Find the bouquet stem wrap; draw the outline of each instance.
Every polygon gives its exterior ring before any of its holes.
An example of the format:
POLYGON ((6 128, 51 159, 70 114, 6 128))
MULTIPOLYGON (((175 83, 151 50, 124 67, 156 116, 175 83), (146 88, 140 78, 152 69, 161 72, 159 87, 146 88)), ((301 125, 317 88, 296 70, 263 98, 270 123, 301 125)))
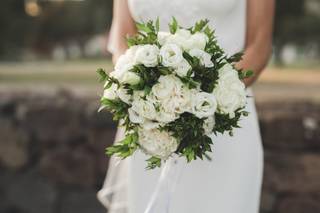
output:
POLYGON ((169 213, 169 211, 171 204, 171 198, 176 188, 184 168, 184 163, 178 160, 178 156, 176 155, 173 157, 168 159, 165 164, 163 168, 154 192, 153 193, 150 200, 144 213, 169 213))

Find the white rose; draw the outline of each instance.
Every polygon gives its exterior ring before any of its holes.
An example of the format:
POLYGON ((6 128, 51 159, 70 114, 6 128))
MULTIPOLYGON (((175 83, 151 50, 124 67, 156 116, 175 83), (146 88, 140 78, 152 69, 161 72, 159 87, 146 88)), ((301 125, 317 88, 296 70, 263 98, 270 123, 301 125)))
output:
POLYGON ((129 94, 128 94, 127 90, 122 87, 121 87, 117 89, 116 92, 117 95, 120 99, 121 100, 126 103, 128 104, 132 102, 132 96, 129 94))
POLYGON ((143 129, 149 130, 158 128, 164 124, 157 122, 146 119, 145 119, 142 125, 143 129))
POLYGON ((158 114, 157 119, 162 122, 171 122, 177 118, 177 113, 180 114, 187 111, 190 111, 191 105, 191 90, 185 87, 181 80, 173 75, 166 75, 159 78, 159 82, 152 87, 151 95, 154 97, 155 102, 157 102, 161 111, 156 114, 158 114))
POLYGON ((197 92, 192 99, 192 113, 199 118, 202 118, 212 116, 216 112, 217 108, 217 102, 214 94, 203 92, 197 92))
MULTIPOLYGON (((117 87, 114 83, 110 88, 104 90, 103 97, 104 98, 111 100, 113 100, 119 97, 117 95, 116 93, 117 87)), ((108 85, 108 82, 106 82, 105 85, 105 87, 107 83, 108 85)))
POLYGON ((139 100, 144 98, 145 96, 145 92, 142 90, 135 90, 134 89, 133 94, 132 98, 133 96, 133 100, 139 100))
POLYGON ((133 72, 128 71, 128 72, 123 73, 123 75, 117 79, 122 83, 131 85, 135 85, 138 84, 141 80, 140 76, 133 72))
POLYGON ((187 43, 188 44, 188 48, 186 49, 190 50, 193 49, 197 49, 204 50, 207 42, 208 42, 209 39, 208 38, 206 35, 206 34, 200 32, 196 32, 198 33, 193 34, 190 38, 187 43))
POLYGON ((131 108, 129 108, 128 111, 129 118, 132 123, 136 123, 140 124, 144 122, 146 120, 135 111, 131 108))
POLYGON ((191 65, 189 64, 187 60, 183 60, 179 65, 175 67, 175 71, 177 74, 178 75, 181 77, 183 77, 187 76, 188 71, 192 69, 191 65))
POLYGON ((187 40, 190 39, 190 38, 192 35, 190 31, 186 29, 180 28, 179 28, 174 35, 175 35, 187 40))
POLYGON ((235 115, 235 111, 240 108, 244 107, 246 104, 246 97, 245 86, 243 82, 237 78, 232 75, 230 75, 227 79, 227 77, 218 80, 218 83, 216 87, 213 92, 215 94, 218 104, 218 109, 221 113, 228 114, 232 119, 235 115))
POLYGON ((136 64, 138 64, 140 63, 147 67, 154 67, 158 65, 159 48, 155 45, 151 45, 147 44, 148 45, 143 45, 139 47, 136 51, 135 56, 135 60, 136 64))
POLYGON ((181 48, 178 45, 174 44, 166 44, 160 48, 160 55, 162 59, 162 63, 164 66, 171 67, 177 67, 184 59, 183 57, 181 48))
POLYGON ((161 108, 159 112, 157 112, 155 119, 157 121, 161 123, 169 123, 175 120, 179 117, 178 114, 171 110, 168 110, 164 108, 161 108))
POLYGON ((138 45, 134 46, 133 46, 126 50, 125 54, 121 55, 118 59, 115 65, 115 72, 119 73, 123 73, 132 69, 135 64, 134 62, 134 58, 137 50, 139 47, 138 45))
POLYGON ((167 32, 158 32, 157 39, 160 45, 164 45, 167 41, 168 39, 172 34, 171 34, 167 32))
POLYGON ((219 79, 234 78, 240 79, 239 78, 238 71, 237 71, 233 68, 231 64, 228 63, 223 66, 223 67, 218 70, 219 75, 219 79))
POLYGON ((138 99, 134 99, 132 103, 132 110, 133 110, 139 114, 141 116, 148 119, 153 120, 155 119, 156 115, 156 111, 154 105, 150 100, 138 99))
POLYGON ((168 36, 166 40, 165 44, 173 44, 178 45, 181 49, 186 50, 188 49, 189 45, 189 40, 191 36, 191 32, 189 30, 183 29, 178 29, 175 34, 168 36))
POLYGON ((173 75, 163 75, 159 77, 158 82, 152 88, 152 94, 159 100, 166 99, 173 95, 181 88, 183 84, 182 83, 178 78, 173 75))
POLYGON ((194 49, 190 50, 189 54, 194 57, 197 57, 200 61, 201 65, 205 66, 206 67, 213 67, 214 65, 212 61, 211 60, 211 55, 208 53, 200 49, 194 49))
POLYGON ((205 133, 205 135, 209 136, 210 135, 213 133, 213 129, 215 125, 215 117, 213 116, 209 116, 208 118, 204 120, 203 128, 205 133))
POLYGON ((192 95, 191 91, 187 88, 183 87, 181 87, 176 93, 169 98, 165 100, 161 103, 163 107, 164 108, 168 111, 180 114, 185 112, 189 112, 191 110, 192 106, 192 95))
POLYGON ((144 152, 152 156, 158 157, 162 159, 166 159, 177 150, 178 146, 178 141, 167 132, 165 131, 161 131, 157 129, 153 129, 149 130, 140 128, 138 132, 139 136, 139 144, 144 152))

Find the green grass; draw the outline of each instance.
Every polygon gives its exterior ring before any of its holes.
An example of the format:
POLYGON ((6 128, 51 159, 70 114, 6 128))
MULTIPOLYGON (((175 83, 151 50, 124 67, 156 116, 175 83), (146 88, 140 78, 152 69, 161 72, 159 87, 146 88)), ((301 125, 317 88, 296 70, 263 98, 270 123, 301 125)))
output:
MULTIPOLYGON (((15 84, 26 83, 30 84, 35 83, 49 84, 53 85, 62 83, 63 84, 86 84, 91 85, 98 84, 98 76, 96 72, 97 68, 103 68, 108 71, 112 71, 113 66, 110 59, 103 60, 103 59, 96 60, 90 59, 92 60, 79 60, 62 62, 46 61, 27 62, 5 63, 0 63, 0 83, 11 84, 15 84)), ((303 64, 302 63, 292 66, 278 67, 274 65, 270 64, 269 66, 270 68, 286 72, 299 72, 303 70, 312 70, 316 71, 320 70, 320 65, 316 66, 317 65, 303 64)))
POLYGON ((0 83, 18 83, 23 82, 62 83, 91 83, 97 83, 98 79, 98 76, 95 69, 102 67, 108 71, 112 71, 112 64, 110 60, 87 60, 85 61, 70 61, 62 63, 49 61, 35 62, 9 63, 0 63, 0 83))

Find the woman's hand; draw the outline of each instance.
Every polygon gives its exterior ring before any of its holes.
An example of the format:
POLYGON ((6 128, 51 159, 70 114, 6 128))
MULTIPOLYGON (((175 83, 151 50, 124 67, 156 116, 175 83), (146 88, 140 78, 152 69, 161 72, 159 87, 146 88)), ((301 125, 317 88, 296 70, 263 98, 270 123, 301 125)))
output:
POLYGON ((254 71, 254 76, 250 78, 243 80, 247 87, 251 86, 256 80, 260 74, 267 64, 269 58, 271 53, 272 45, 273 21, 275 0, 247 0, 247 27, 246 44, 244 52, 245 54, 242 61, 237 64, 236 67, 244 70, 249 69, 254 71))

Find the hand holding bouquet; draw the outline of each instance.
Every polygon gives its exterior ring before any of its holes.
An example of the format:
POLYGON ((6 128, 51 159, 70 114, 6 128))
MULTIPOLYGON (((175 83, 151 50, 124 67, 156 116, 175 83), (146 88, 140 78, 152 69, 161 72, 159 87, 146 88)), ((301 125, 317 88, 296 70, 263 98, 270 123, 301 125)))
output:
POLYGON ((215 134, 227 132, 232 136, 232 130, 239 127, 238 123, 241 117, 248 114, 244 109, 246 105, 246 93, 243 79, 252 75, 251 71, 244 72, 235 68, 233 64, 241 59, 241 53, 228 57, 218 45, 213 31, 208 25, 208 20, 198 21, 193 27, 187 29, 180 27, 175 19, 169 24, 170 32, 159 32, 159 21, 143 23, 137 23, 138 34, 127 39, 129 49, 118 59, 114 71, 108 74, 102 69, 97 70, 104 82, 104 93, 101 99, 101 109, 105 108, 113 113, 115 118, 125 129, 125 139, 106 149, 107 155, 116 155, 122 158, 130 157, 138 148, 151 157, 147 160, 149 169, 161 166, 161 162, 166 160, 175 153, 186 158, 188 162, 207 156, 207 152, 212 152, 211 147, 215 134))

